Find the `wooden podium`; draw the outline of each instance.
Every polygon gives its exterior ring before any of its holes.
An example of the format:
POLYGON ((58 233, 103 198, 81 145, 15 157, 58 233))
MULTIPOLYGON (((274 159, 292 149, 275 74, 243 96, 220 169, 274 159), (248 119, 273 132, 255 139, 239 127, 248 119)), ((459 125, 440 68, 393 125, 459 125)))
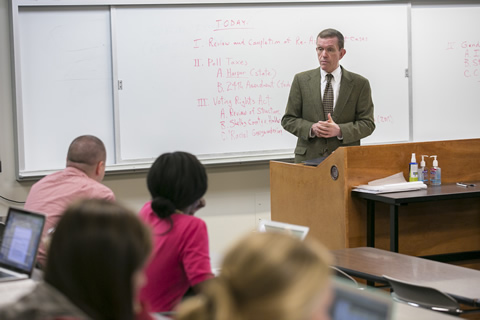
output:
MULTIPOLYGON (((316 167, 272 161, 270 167, 271 213, 272 220, 309 226, 310 230, 309 236, 315 237, 332 250, 353 247, 366 246, 366 200, 352 197, 351 190, 355 186, 400 172, 408 178, 408 167, 412 152, 416 154, 417 163, 421 161, 421 155, 436 155, 442 172, 442 183, 454 183, 460 181, 480 181, 480 171, 478 167, 480 156, 480 139, 426 142, 366 146, 344 147, 338 149, 316 167), (334 179, 334 172, 338 170, 338 179, 334 179)), ((412 204, 402 207, 399 216, 400 253, 413 255, 431 255, 455 252, 480 250, 480 198, 412 204)), ((376 248, 388 249, 389 243, 388 205, 376 204, 375 227, 376 248)), ((425 160, 427 167, 431 167, 433 159, 429 158, 425 160)))

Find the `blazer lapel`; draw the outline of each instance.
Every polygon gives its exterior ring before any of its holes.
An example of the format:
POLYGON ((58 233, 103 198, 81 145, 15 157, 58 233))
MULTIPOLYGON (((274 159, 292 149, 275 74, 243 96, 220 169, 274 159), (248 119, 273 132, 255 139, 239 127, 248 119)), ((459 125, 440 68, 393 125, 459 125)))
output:
POLYGON ((321 79, 320 74, 320 68, 315 68, 310 74, 310 78, 308 82, 312 99, 313 105, 314 103, 314 109, 317 116, 317 119, 326 120, 324 114, 322 101, 321 96, 321 87, 320 83, 321 79))
POLYGON ((349 72, 342 67, 342 76, 339 93, 337 101, 335 105, 334 111, 332 117, 337 116, 341 114, 348 100, 349 96, 351 93, 353 86, 352 79, 349 72))

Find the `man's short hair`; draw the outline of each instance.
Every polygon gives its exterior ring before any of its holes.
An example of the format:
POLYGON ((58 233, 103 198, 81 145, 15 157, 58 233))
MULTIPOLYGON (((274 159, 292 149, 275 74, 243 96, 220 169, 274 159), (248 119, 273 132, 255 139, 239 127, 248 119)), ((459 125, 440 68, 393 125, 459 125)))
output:
POLYGON ((69 147, 67 157, 67 161, 74 163, 77 163, 89 165, 96 165, 98 162, 106 160, 106 150, 103 142, 98 138, 94 136, 90 135, 85 135, 77 137, 73 140, 69 147))
POLYGON ((317 39, 320 38, 324 39, 327 38, 336 38, 338 39, 338 43, 339 49, 343 49, 344 47, 344 37, 342 33, 335 29, 330 28, 322 31, 318 34, 317 39))

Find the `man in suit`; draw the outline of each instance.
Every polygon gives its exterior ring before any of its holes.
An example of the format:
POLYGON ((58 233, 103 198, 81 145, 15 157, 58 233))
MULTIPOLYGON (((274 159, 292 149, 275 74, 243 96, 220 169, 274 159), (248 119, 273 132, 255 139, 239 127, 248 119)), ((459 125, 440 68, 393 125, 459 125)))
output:
POLYGON ((375 130, 374 117, 374 109, 369 81, 360 75, 350 72, 340 66, 339 62, 346 53, 343 34, 334 29, 325 29, 317 35, 316 49, 320 67, 313 70, 306 71, 295 75, 291 88, 285 113, 281 122, 284 129, 298 137, 295 153, 295 163, 328 155, 341 146, 349 146, 360 145, 360 139, 368 136, 375 130), (325 97, 330 97, 330 107, 334 110, 329 109, 325 97), (331 101, 333 96, 333 105, 331 101))

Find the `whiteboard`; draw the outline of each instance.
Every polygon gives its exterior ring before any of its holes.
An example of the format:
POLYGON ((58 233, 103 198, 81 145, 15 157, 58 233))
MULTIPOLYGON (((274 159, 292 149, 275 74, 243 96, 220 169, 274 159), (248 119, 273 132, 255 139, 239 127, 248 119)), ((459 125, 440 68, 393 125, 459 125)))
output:
POLYGON ((72 140, 79 135, 90 134, 98 136, 107 146, 107 164, 114 164, 114 136, 112 80, 109 10, 107 7, 59 7, 47 8, 41 7, 33 8, 21 8, 18 26, 19 52, 16 71, 17 88, 16 92, 17 106, 17 134, 19 141, 19 173, 65 168, 68 147, 72 140))
POLYGON ((117 75, 122 87, 118 92, 118 144, 117 155, 120 163, 155 158, 165 151, 186 150, 195 154, 202 160, 221 159, 237 156, 268 155, 280 151, 292 153, 297 138, 282 129, 280 121, 285 109, 291 82, 296 73, 318 67, 315 46, 317 33, 328 26, 343 31, 347 53, 341 64, 348 70, 361 74, 371 80, 377 129, 364 143, 409 141, 408 80, 404 73, 408 67, 407 6, 402 4, 350 5, 278 5, 233 6, 192 6, 180 7, 150 6, 124 6, 115 8, 113 21, 117 75))
POLYGON ((292 158, 296 139, 279 125, 286 106, 291 81, 296 73, 319 67, 315 50, 315 39, 319 31, 328 27, 338 28, 345 36, 347 53, 341 63, 347 70, 361 74, 370 80, 375 108, 376 131, 371 136, 362 140, 363 144, 409 141, 409 90, 405 70, 408 66, 408 5, 388 2, 357 3, 297 3, 241 4, 127 5, 127 1, 83 4, 78 2, 17 0, 12 6, 16 117, 16 131, 19 178, 35 177, 64 167, 68 145, 77 135, 92 134, 103 140, 107 148, 107 171, 124 171, 148 168, 154 158, 166 151, 183 150, 196 154, 204 163, 235 163, 259 160, 292 158))
POLYGON ((413 119, 414 141, 442 140, 480 138, 480 128, 478 124, 480 112, 480 7, 478 3, 466 4, 419 5, 412 8, 412 32, 413 106, 413 119))

